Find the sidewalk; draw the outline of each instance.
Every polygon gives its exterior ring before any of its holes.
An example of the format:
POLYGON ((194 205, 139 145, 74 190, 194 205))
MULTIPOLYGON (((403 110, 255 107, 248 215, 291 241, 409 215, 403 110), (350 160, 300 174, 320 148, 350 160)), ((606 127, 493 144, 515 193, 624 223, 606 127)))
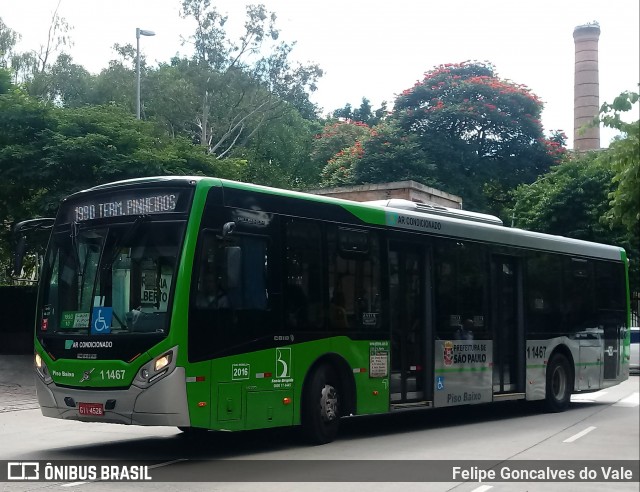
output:
POLYGON ((18 410, 33 409, 38 408, 35 389, 35 375, 33 367, 33 355, 0 355, 0 413, 18 410))

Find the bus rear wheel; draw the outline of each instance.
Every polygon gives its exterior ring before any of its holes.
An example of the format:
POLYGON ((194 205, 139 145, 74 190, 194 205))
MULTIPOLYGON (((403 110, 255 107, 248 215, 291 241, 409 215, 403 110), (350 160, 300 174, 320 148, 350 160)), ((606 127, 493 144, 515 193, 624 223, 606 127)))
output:
POLYGON ((545 402, 547 410, 551 412, 561 412, 568 408, 573 390, 573 378, 570 364, 566 356, 560 353, 557 353, 552 356, 547 365, 546 380, 546 398, 545 402))
POLYGON ((302 422, 303 430, 308 440, 315 444, 325 444, 334 440, 338 431, 341 414, 341 399, 339 382, 335 372, 332 368, 326 365, 322 365, 315 370, 309 380, 303 396, 302 407, 302 422))

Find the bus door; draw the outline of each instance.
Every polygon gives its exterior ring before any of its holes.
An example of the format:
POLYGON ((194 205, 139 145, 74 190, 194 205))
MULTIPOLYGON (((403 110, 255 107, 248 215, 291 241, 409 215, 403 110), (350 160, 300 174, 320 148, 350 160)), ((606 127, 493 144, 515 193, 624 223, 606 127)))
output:
POLYGON ((390 400, 392 404, 423 402, 430 393, 427 389, 427 382, 431 380, 432 363, 426 360, 428 346, 427 327, 428 297, 427 292, 428 250, 423 246, 417 244, 389 241, 389 285, 391 328, 391 365, 390 400))
POLYGON ((514 257, 494 255, 491 263, 492 277, 492 295, 493 357, 493 391, 496 398, 502 395, 524 394, 525 390, 524 378, 525 374, 525 359, 521 278, 518 259, 514 257))

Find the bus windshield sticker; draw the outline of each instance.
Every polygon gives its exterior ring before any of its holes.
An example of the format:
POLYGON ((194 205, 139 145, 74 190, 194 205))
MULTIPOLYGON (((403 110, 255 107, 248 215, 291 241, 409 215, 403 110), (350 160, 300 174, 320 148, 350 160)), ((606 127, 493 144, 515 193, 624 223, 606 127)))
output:
POLYGON ((62 311, 62 317, 60 327, 62 329, 86 328, 89 326, 89 322, 90 312, 62 311))
POLYGON ((111 332, 111 328, 112 316, 113 312, 111 307, 94 307, 92 314, 91 334, 108 334, 111 332))
POLYGON ((369 378, 384 378, 388 376, 388 342, 384 341, 378 341, 370 343, 369 378))

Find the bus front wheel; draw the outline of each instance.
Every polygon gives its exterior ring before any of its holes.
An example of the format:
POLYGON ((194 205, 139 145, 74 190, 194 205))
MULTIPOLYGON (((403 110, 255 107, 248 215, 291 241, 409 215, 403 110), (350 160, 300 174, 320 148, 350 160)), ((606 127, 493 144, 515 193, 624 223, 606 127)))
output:
POLYGON ((560 353, 557 353, 552 356, 547 365, 546 380, 546 407, 549 412, 560 412, 568 409, 573 388, 573 378, 570 364, 566 356, 560 353))
POLYGON ((339 382, 335 372, 332 368, 326 365, 322 365, 315 370, 309 380, 302 400, 302 424, 304 433, 309 440, 316 444, 324 444, 333 441, 337 435, 341 413, 341 399, 339 382))

